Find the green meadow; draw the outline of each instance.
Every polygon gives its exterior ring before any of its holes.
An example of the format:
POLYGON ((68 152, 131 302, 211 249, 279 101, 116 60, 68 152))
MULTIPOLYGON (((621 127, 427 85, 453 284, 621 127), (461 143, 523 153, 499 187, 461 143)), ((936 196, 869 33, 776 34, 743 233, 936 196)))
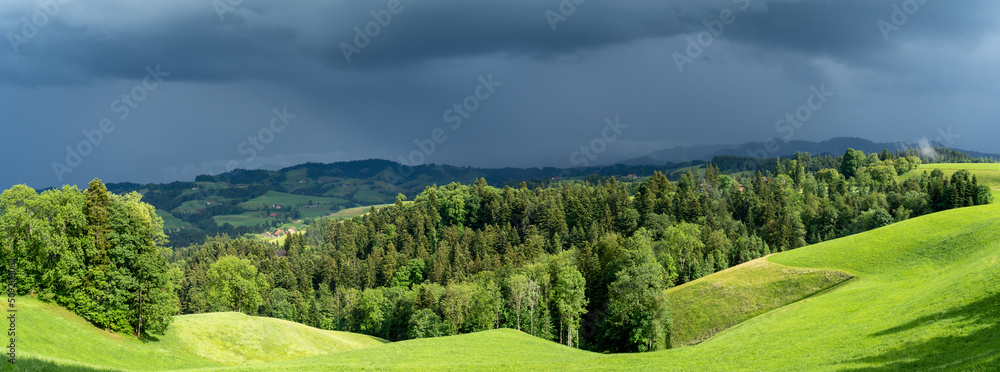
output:
POLYGON ((379 209, 393 204, 381 204, 377 205, 361 207, 349 208, 341 210, 330 215, 330 217, 343 220, 352 218, 366 214, 372 210, 372 208, 379 209))
POLYGON ((835 271, 798 268, 773 263, 766 258, 761 258, 668 290, 667 294, 671 305, 674 325, 671 336, 671 343, 675 347, 692 345, 705 340, 718 333, 753 317, 820 293, 852 278, 851 274, 835 271))
POLYGON ((163 219, 163 229, 167 230, 185 227, 190 226, 190 224, 181 220, 175 216, 168 212, 158 209, 157 208, 156 213, 159 217, 163 219))
MULTIPOLYGON (((98 370, 170 370, 255 364, 287 360, 309 356, 326 354, 380 345, 386 341, 364 335, 322 330, 283 320, 248 316, 238 313, 219 313, 176 316, 168 331, 157 340, 140 342, 131 337, 107 332, 96 328, 78 316, 61 307, 26 297, 17 299, 18 370, 63 370, 68 368, 85 371, 98 370)), ((10 370, 10 364, 4 363, 5 370, 10 370)))
POLYGON ((320 207, 315 209, 319 209, 325 206, 324 210, 329 211, 330 206, 342 203, 347 203, 344 199, 298 195, 274 191, 272 190, 263 195, 240 204, 240 206, 250 209, 263 209, 264 206, 279 205, 286 209, 291 206, 302 209, 313 209, 315 208, 303 208, 311 201, 320 207))

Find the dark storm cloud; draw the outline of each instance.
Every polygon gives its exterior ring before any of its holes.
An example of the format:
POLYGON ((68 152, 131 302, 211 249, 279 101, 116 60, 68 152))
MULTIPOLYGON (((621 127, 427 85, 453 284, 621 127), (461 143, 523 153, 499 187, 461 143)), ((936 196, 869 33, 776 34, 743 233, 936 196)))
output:
POLYGON ((630 0, 400 0, 395 9, 389 0, 338 1, 218 0, 9 0, 0 3, 0 106, 5 119, 18 124, 1 155, 27 157, 2 183, 29 182, 42 187, 55 183, 49 163, 65 158, 66 146, 75 144, 103 118, 113 114, 108 105, 142 81, 148 66, 161 66, 171 76, 70 177, 77 184, 97 175, 115 180, 163 181, 220 171, 235 158, 250 167, 377 157, 395 160, 419 150, 415 143, 446 124, 442 115, 473 92, 480 76, 494 75, 504 86, 428 157, 427 161, 486 166, 571 166, 569 155, 601 134, 605 118, 620 116, 630 127, 596 162, 609 162, 676 145, 757 141, 776 136, 774 122, 803 103, 813 86, 826 85, 838 96, 794 135, 796 139, 819 140, 846 135, 910 142, 953 124, 965 135, 957 145, 1000 152, 988 139, 1000 134, 994 124, 1000 50, 996 19, 999 7, 992 1, 894 0, 722 0, 700 1, 630 0), (286 106, 301 116, 251 163, 236 148, 260 130, 272 108, 286 106), (706 22, 717 24, 727 10, 733 21, 679 72, 676 61, 706 29, 706 22), (66 2, 24 43, 9 45, 44 4, 66 2), (920 6, 884 38, 879 21, 893 21, 894 5, 906 7, 908 2, 920 6), (357 30, 370 29, 383 16, 378 35, 358 37, 357 30), (345 47, 358 51, 345 58, 345 47))
MULTIPOLYGON (((569 0, 549 1, 526 0, 484 1, 400 0, 399 10, 369 43, 347 63, 342 42, 356 48, 357 30, 364 30, 375 18, 371 12, 385 15, 388 0, 344 1, 243 1, 233 8, 222 8, 222 20, 212 5, 228 1, 186 0, 156 3, 137 15, 136 5, 124 6, 122 1, 96 0, 89 2, 78 1, 66 3, 36 37, 22 47, 24 55, 14 55, 7 47, 0 50, 6 56, 2 72, 6 82, 29 85, 86 82, 87 78, 130 77, 129 67, 154 62, 173 66, 179 80, 220 81, 243 78, 283 78, 315 62, 339 69, 395 68, 433 60, 488 55, 528 56, 543 59, 583 50, 631 42, 638 39, 670 36, 699 27, 700 20, 711 16, 716 8, 734 6, 733 1, 675 2, 649 0, 616 2, 590 0, 578 5, 569 0), (97 2, 102 12, 80 10, 97 2)), ((22 5, 19 12, 5 13, 6 27, 18 34, 19 17, 36 13, 38 9, 22 5)))
MULTIPOLYGON (((227 4, 227 0, 189 0, 152 2, 145 11, 138 5, 109 0, 75 1, 65 3, 47 26, 16 55, 9 48, 0 48, 0 75, 6 83, 27 85, 76 84, 109 77, 131 78, 135 67, 154 62, 172 66, 177 80, 224 81, 243 79, 307 79, 325 66, 335 70, 376 69, 410 67, 430 61, 492 55, 504 57, 525 56, 545 60, 572 53, 648 39, 704 31, 703 22, 717 19, 722 9, 733 9, 737 20, 722 37, 768 51, 781 50, 813 56, 823 56, 876 68, 895 62, 886 57, 898 47, 886 44, 876 23, 892 17, 892 2, 864 0, 824 1, 780 1, 746 0, 684 1, 643 0, 623 1, 522 0, 490 1, 399 0, 396 14, 388 13, 388 0, 344 1, 241 1, 234 7, 217 8, 212 4, 227 4), (385 26, 365 28, 384 15, 385 26), (357 34, 366 30, 379 30, 375 38, 357 34)), ((995 25, 995 2, 970 0, 957 3, 926 1, 912 23, 893 35, 905 40, 940 39, 972 44, 995 25)), ((18 16, 37 13, 38 7, 20 6, 20 12, 3 12, 6 28, 18 32, 18 16)))

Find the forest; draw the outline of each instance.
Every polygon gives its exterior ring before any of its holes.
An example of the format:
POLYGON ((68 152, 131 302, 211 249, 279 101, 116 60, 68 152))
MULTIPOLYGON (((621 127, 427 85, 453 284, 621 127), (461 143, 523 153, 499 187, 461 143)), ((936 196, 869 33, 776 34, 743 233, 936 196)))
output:
POLYGON ((160 219, 136 192, 117 196, 96 179, 85 192, 72 187, 40 193, 20 185, 0 195, 0 237, 3 261, 18 256, 20 292, 58 303, 105 329, 146 338, 164 331, 172 315, 228 311, 286 319, 325 329, 363 333, 395 341, 508 327, 574 347, 606 352, 638 352, 670 348, 671 310, 663 290, 766 255, 866 231, 936 211, 992 203, 992 192, 964 170, 947 179, 940 170, 903 180, 898 177, 922 164, 917 155, 902 153, 867 154, 850 150, 838 157, 801 154, 791 159, 772 159, 756 171, 736 170, 756 159, 737 159, 708 165, 704 174, 689 172, 672 181, 660 173, 638 182, 567 180, 536 187, 492 187, 482 178, 469 185, 428 186, 409 203, 399 194, 394 205, 348 220, 316 219, 303 234, 291 235, 281 247, 246 237, 216 236, 200 244, 168 250, 160 219))

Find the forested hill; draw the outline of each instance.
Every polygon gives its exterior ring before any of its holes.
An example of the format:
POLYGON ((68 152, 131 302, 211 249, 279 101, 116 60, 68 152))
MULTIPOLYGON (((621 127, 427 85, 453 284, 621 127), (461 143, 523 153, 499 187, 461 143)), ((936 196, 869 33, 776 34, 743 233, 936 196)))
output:
MULTIPOLYGON (((596 184, 614 177, 621 181, 645 178, 658 171, 674 182, 687 172, 704 173, 705 163, 700 161, 677 164, 629 166, 625 165, 566 169, 552 168, 508 168, 490 169, 431 164, 409 167, 387 160, 361 160, 328 164, 308 163, 273 171, 240 169, 217 175, 199 175, 194 182, 175 182, 167 184, 144 184, 129 183, 107 184, 108 190, 120 194, 136 191, 143 196, 143 201, 153 205, 164 222, 164 227, 173 248, 203 243, 206 237, 221 234, 236 236, 251 233, 257 234, 294 224, 301 228, 316 218, 328 216, 342 209, 394 203, 397 195, 402 194, 411 199, 429 186, 456 183, 468 185, 482 178, 490 185, 519 187, 523 181, 530 188, 542 187, 567 180, 581 180, 596 184)), ((776 173, 775 160, 733 156, 718 156, 711 160, 721 173, 730 174, 758 171, 776 173)), ((928 158, 913 150, 896 153, 901 156, 918 156, 923 161, 973 162, 979 160, 959 151, 938 148, 936 158, 928 158)), ((808 171, 840 167, 841 156, 823 155, 810 161, 808 171)), ((812 156, 801 154, 797 158, 812 156)))
POLYGON ((409 167, 388 160, 362 160, 327 164, 308 163, 273 171, 239 169, 218 175, 201 175, 193 182, 176 182, 165 184, 145 184, 127 183, 107 184, 108 190, 120 194, 136 191, 143 195, 143 201, 155 206, 159 215, 165 220, 165 228, 173 246, 178 247, 203 242, 206 236, 225 234, 236 236, 248 233, 260 233, 297 220, 306 225, 314 218, 323 217, 347 208, 393 203, 399 193, 412 198, 429 186, 454 183, 469 184, 483 178, 491 184, 519 186, 523 182, 533 189, 562 179, 586 179, 594 183, 614 177, 621 179, 633 175, 649 176, 655 171, 663 171, 676 180, 688 167, 704 165, 700 162, 662 166, 612 166, 568 169, 548 168, 510 168, 488 169, 433 164, 409 167))

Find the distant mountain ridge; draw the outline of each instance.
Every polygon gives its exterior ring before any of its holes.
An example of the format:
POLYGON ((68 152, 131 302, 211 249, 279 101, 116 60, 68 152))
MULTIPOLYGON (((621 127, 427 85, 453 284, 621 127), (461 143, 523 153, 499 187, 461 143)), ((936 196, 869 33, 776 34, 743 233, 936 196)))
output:
MULTIPOLYGON (((882 152, 885 148, 891 151, 921 148, 921 144, 893 143, 880 143, 856 137, 839 137, 819 142, 798 140, 786 142, 779 140, 772 142, 751 142, 740 145, 701 145, 686 147, 678 147, 656 151, 647 156, 620 162, 625 165, 654 165, 695 161, 710 162, 715 156, 732 156, 761 158, 790 157, 799 152, 807 152, 814 155, 830 154, 835 155, 842 155, 849 148, 870 153, 882 152)), ((1000 158, 1000 155, 956 149, 973 157, 1000 158)), ((936 142, 930 142, 928 146, 941 148, 949 146, 936 142)))

